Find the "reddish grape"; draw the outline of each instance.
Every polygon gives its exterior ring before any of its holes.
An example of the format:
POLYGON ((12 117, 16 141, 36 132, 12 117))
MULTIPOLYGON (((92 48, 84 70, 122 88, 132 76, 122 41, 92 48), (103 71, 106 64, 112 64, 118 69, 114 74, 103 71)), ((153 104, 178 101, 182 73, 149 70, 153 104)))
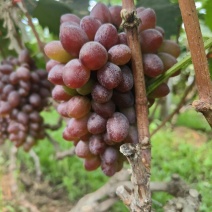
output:
POLYGON ((104 103, 99 103, 95 101, 93 101, 91 102, 92 106, 92 109, 98 114, 104 118, 108 118, 112 116, 115 111, 115 103, 114 105, 113 101, 109 100, 108 102, 104 103))
POLYGON ((125 108, 130 107, 134 105, 134 97, 131 91, 130 91, 123 93, 119 92, 115 90, 114 90, 112 98, 113 102, 114 100, 115 105, 119 107, 120 108, 125 108))
POLYGON ((61 24, 65 22, 74 22, 78 24, 80 24, 80 18, 77 16, 73 14, 67 13, 65 14, 63 14, 60 18, 60 22, 61 24))
POLYGON ((159 75, 164 72, 164 68, 162 60, 155 54, 150 54, 150 53, 148 54, 143 54, 143 66, 145 75, 146 75, 150 77, 155 77, 159 75))
POLYGON ((96 32, 101 25, 101 22, 97 19, 93 18, 95 17, 90 16, 86 16, 82 18, 80 23, 80 27, 84 30, 88 37, 90 41, 93 41, 95 36, 96 32))
POLYGON ((87 171, 91 171, 95 170, 101 165, 101 161, 99 157, 97 156, 92 156, 94 157, 86 158, 84 160, 84 167, 87 171))
POLYGON ((116 90, 120 91, 121 92, 126 92, 131 90, 133 86, 134 82, 132 73, 129 67, 125 65, 126 66, 121 66, 122 76, 122 80, 116 88, 116 90))
POLYGON ((79 88, 81 87, 89 80, 90 76, 90 71, 84 66, 82 64, 79 59, 73 59, 64 66, 63 71, 62 77, 64 82, 67 87, 74 88, 79 88))
POLYGON ((16 91, 15 90, 9 93, 7 101, 9 102, 12 107, 15 107, 19 105, 20 103, 20 94, 16 91))
POLYGON ((77 118, 72 118, 68 121, 67 130, 72 137, 78 138, 88 133, 87 124, 87 123, 89 116, 88 115, 81 118, 75 119, 77 118))
POLYGON ((81 49, 79 54, 79 58, 81 62, 84 66, 90 70, 97 70, 104 66, 106 63, 108 59, 108 55, 107 51, 104 47, 104 46, 99 43, 94 41, 90 41, 83 45, 81 49))
POLYGON ((49 71, 48 76, 48 80, 52 83, 56 85, 64 85, 63 78, 62 79, 63 69, 64 65, 62 64, 58 64, 54 66, 53 66, 51 70, 49 71))
POLYGON ((117 112, 115 112, 112 117, 108 119, 106 127, 107 128, 107 132, 112 141, 116 142, 120 142, 122 141, 127 137, 129 129, 129 122, 127 118, 121 113, 117 112))
POLYGON ((149 97, 154 98, 161 98, 167 95, 168 95, 168 94, 170 91, 168 85, 165 83, 163 83, 159 85, 154 91, 149 94, 149 97))
POLYGON ((48 73, 55 65, 59 64, 59 62, 51 59, 46 63, 46 69, 48 73))
POLYGON ((148 29, 141 32, 139 37, 141 45, 141 49, 143 53, 156 53, 158 48, 160 47, 163 41, 163 37, 161 33, 158 30, 154 29, 148 29))
POLYGON ((89 118, 88 120, 87 127, 89 132, 93 134, 98 134, 103 133, 106 129, 106 121, 108 121, 96 113, 92 113, 89 118))
POLYGON ((127 45, 123 44, 120 44, 116 45, 112 47, 108 50, 108 57, 109 61, 117 65, 124 65, 130 61, 131 57, 131 51, 129 47, 127 45))
POLYGON ((65 92, 65 89, 64 91, 63 86, 59 85, 57 85, 53 88, 52 93, 52 97, 54 100, 59 102, 63 101, 67 101, 73 96, 71 96, 65 92))
POLYGON ((118 43, 118 33, 116 28, 112 24, 108 23, 100 26, 95 35, 94 40, 102 44, 107 50, 118 43))
POLYGON ((113 94, 113 90, 110 90, 104 87, 98 83, 96 83, 93 87, 91 94, 92 95, 92 99, 97 102, 100 103, 104 103, 108 102, 111 98, 113 94))
POLYGON ((127 37, 125 32, 120 32, 118 35, 118 44, 123 44, 128 45, 127 42, 127 37))
POLYGON ((91 107, 91 103, 89 99, 89 98, 82 96, 73 96, 67 103, 66 108, 67 112, 66 112, 69 117, 80 118, 84 116, 89 112, 91 107))
POLYGON ((110 23, 111 21, 111 15, 109 10, 107 6, 104 4, 100 2, 98 2, 92 9, 90 13, 90 16, 100 20, 103 23, 110 23))
POLYGON ((94 156, 90 151, 89 146, 89 142, 85 142, 81 140, 77 143, 77 144, 75 148, 75 152, 78 157, 83 158, 90 158, 94 156))
POLYGON ((132 107, 124 108, 120 108, 120 112, 124 114, 127 118, 129 122, 129 124, 135 124, 136 122, 136 114, 135 109, 132 105, 132 107))
POLYGON ((74 57, 78 57, 79 53, 80 50, 84 43, 85 44, 89 40, 85 32, 79 27, 75 26, 71 24, 63 24, 60 28, 60 40, 64 49, 74 57))
POLYGON ((100 69, 97 72, 97 76, 99 83, 103 86, 108 89, 112 89, 118 86, 122 79, 122 73, 120 67, 110 62, 107 62, 105 66, 104 66, 100 69))
POLYGON ((141 22, 138 28, 139 31, 142 31, 146 29, 155 28, 156 24, 156 15, 154 10, 150 8, 147 8, 143 10, 138 12, 137 16, 141 19, 141 22))
POLYGON ((94 135, 90 137, 89 142, 89 148, 91 153, 95 155, 99 155, 102 154, 105 150, 106 149, 106 145, 103 139, 102 135, 94 135))
POLYGON ((112 164, 108 164, 103 161, 102 160, 101 167, 101 168, 103 172, 106 176, 110 176, 109 177, 114 175, 117 171, 118 166, 117 162, 112 164))
POLYGON ((112 18, 111 23, 118 29, 122 21, 120 13, 121 13, 122 7, 117 5, 109 7, 109 9, 111 16, 111 20, 112 18))
POLYGON ((162 44, 158 50, 158 52, 164 52, 170 54, 176 58, 180 55, 180 49, 179 45, 175 42, 171 40, 164 40, 162 44))
POLYGON ((27 81, 30 79, 30 73, 29 69, 26 68, 21 66, 22 67, 18 67, 16 70, 17 75, 19 79, 27 81))
POLYGON ((110 165, 114 163, 118 160, 118 156, 119 156, 118 150, 113 147, 109 147, 111 146, 107 147, 101 156, 102 161, 106 162, 105 163, 110 165))

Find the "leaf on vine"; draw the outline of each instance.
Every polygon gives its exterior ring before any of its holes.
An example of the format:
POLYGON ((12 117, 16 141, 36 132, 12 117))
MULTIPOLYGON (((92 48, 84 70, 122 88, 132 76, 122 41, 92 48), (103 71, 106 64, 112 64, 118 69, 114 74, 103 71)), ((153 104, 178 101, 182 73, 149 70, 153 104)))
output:
POLYGON ((180 10, 178 4, 174 3, 171 3, 170 0, 138 0, 137 2, 137 6, 149 7, 155 10, 157 17, 157 25, 162 27, 165 31, 165 35, 166 39, 170 39, 170 36, 175 35, 177 35, 179 32, 180 27, 182 22, 180 10))
POLYGON ((212 8, 212 1, 210 0, 211 1, 208 0, 205 5, 206 13, 205 17, 205 21, 206 25, 210 28, 211 31, 212 29, 212 12, 211 14, 212 8))
POLYGON ((32 12, 33 17, 36 17, 39 21, 39 22, 42 27, 48 27, 50 31, 51 32, 57 35, 59 34, 60 16, 63 14, 72 12, 71 8, 70 8, 66 5, 60 2, 55 1, 51 0, 43 0, 38 2, 36 7, 35 8, 32 12))

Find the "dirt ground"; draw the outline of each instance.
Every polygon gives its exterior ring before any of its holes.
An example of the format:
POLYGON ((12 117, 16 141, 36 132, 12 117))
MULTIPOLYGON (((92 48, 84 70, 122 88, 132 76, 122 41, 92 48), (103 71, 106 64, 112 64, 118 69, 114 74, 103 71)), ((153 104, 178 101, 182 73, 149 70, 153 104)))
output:
MULTIPOLYGON (((49 183, 44 181, 37 182, 34 176, 30 176, 27 172, 22 171, 15 177, 15 173, 8 170, 0 170, 0 204, 0 211, 3 212, 67 212, 71 210, 72 206, 68 198, 65 190, 56 188, 49 183)), ((178 127, 174 130, 178 137, 184 138, 187 142, 192 144, 198 147, 208 140, 206 134, 197 132, 197 131, 182 127, 178 127)))

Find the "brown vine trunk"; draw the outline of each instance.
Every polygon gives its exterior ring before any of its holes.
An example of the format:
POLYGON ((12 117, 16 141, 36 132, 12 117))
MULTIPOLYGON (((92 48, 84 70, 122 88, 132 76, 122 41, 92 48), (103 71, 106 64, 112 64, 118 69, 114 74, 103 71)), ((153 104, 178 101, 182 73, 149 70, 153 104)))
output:
POLYGON ((150 137, 149 132, 148 108, 148 104, 146 92, 144 74, 143 69, 142 56, 139 42, 138 37, 137 27, 140 21, 137 17, 135 8, 133 0, 122 0, 122 9, 121 13, 122 19, 122 25, 125 29, 127 36, 127 41, 132 53, 132 57, 131 61, 134 79, 135 91, 135 104, 137 120, 138 136, 139 140, 137 145, 129 144, 123 144, 119 150, 127 157, 132 169, 132 175, 131 180, 133 185, 133 189, 130 189, 123 186, 117 189, 117 193, 121 198, 125 204, 131 211, 138 212, 147 212, 151 211, 151 202, 150 179, 151 153, 150 137))
POLYGON ((196 84, 199 96, 199 100, 193 102, 193 107, 199 112, 203 114, 212 128, 212 85, 210 77, 208 64, 205 52, 204 45, 201 32, 197 13, 194 0, 179 0, 179 4, 187 36, 187 38, 191 54, 192 60, 194 67, 196 79, 196 84))

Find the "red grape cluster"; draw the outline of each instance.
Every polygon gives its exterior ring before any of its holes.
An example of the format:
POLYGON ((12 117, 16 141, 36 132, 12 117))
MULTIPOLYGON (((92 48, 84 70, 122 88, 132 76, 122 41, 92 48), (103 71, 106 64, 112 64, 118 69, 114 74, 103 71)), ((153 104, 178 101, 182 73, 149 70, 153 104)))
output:
MULTIPOLYGON (((136 144, 138 141, 135 108, 134 109, 135 100, 133 88, 134 83, 132 71, 130 67, 131 51, 127 44, 127 38, 125 32, 118 32, 122 20, 120 16, 121 6, 112 6, 108 8, 104 3, 97 3, 95 7, 91 10, 90 15, 86 16, 81 19, 73 14, 65 14, 61 16, 60 23, 60 39, 50 42, 45 46, 44 50, 46 54, 50 59, 46 65, 48 73, 48 80, 55 85, 52 91, 52 97, 59 103, 57 109, 58 113, 67 119, 67 125, 63 133, 63 138, 69 141, 73 141, 76 147, 75 150, 77 156, 84 159, 84 166, 86 170, 91 171, 97 169, 100 165, 102 170, 107 176, 111 176, 122 168, 124 159, 119 150, 121 144, 130 142, 136 144)), ((137 15, 142 21, 138 28, 139 34, 139 39, 143 55, 143 60, 144 70, 147 80, 156 77, 164 72, 177 62, 176 58, 180 52, 179 46, 172 41, 164 39, 164 30, 156 25, 156 17, 155 13, 152 9, 141 7, 137 9, 137 15)), ((150 96, 149 101, 152 102, 156 98, 167 95, 169 91, 167 84, 163 83, 150 96)))
POLYGON ((38 139, 42 139, 45 135, 45 130, 43 120, 40 113, 43 109, 48 103, 48 98, 51 94, 51 83, 47 79, 47 75, 46 71, 40 69, 36 69, 34 64, 27 51, 24 50, 20 53, 19 58, 10 57, 6 59, 0 63, 0 143, 2 143, 7 139, 13 142, 16 147, 23 146, 25 151, 29 151, 31 147, 35 144, 38 139))

